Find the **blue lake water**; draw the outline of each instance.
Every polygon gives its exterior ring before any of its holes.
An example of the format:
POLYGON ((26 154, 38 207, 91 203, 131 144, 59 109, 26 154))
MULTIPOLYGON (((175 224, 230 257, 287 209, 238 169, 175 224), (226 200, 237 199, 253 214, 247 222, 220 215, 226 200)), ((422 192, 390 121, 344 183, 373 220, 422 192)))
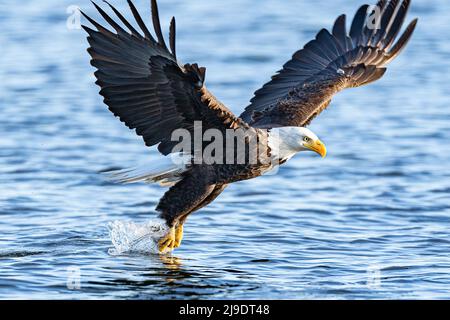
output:
MULTIPOLYGON (((0 230, 0 298, 116 299, 229 298, 268 299, 383 299, 450 298, 450 35, 448 28, 450 1, 414 0, 409 18, 420 17, 419 25, 410 45, 391 66, 382 80, 367 87, 349 90, 337 96, 329 109, 310 126, 328 146, 329 154, 326 160, 312 154, 298 155, 274 175, 232 185, 211 205, 189 218, 182 247, 167 257, 144 255, 113 256, 107 253, 111 243, 106 225, 113 220, 146 221, 154 216, 154 208, 165 189, 151 185, 114 185, 104 181, 97 172, 112 167, 129 167, 149 158, 158 161, 160 154, 145 147, 142 141, 109 113, 98 93, 86 48, 85 32, 66 28, 68 6, 76 5, 98 18, 89 1, 71 0, 21 1, 2 0, 0 4, 0 230)), ((330 27, 340 13, 353 14, 364 1, 311 1, 199 0, 191 1, 161 0, 160 7, 164 30, 172 14, 178 18, 178 57, 184 62, 196 62, 207 67, 207 85, 213 93, 239 115, 255 91, 322 27, 330 27)), ((130 17, 124 1, 114 0, 114 4, 130 17)), ((148 13, 148 1, 135 1, 138 8, 148 13)))

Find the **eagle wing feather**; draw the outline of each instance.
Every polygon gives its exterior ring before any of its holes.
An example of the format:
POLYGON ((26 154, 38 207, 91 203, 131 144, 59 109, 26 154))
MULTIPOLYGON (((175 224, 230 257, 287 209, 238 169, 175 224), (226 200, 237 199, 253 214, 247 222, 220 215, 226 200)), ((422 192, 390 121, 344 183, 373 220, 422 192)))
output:
POLYGON ((170 153, 176 142, 171 141, 171 134, 176 129, 193 130, 194 121, 202 121, 203 129, 214 128, 221 129, 234 128, 246 125, 212 95, 204 86, 205 74, 206 69, 195 64, 180 65, 177 60, 175 48, 175 19, 171 20, 170 29, 169 50, 162 34, 156 0, 152 0, 152 19, 156 40, 151 34, 133 3, 128 0, 131 11, 143 35, 132 26, 121 13, 108 3, 112 10, 129 31, 125 30, 101 8, 94 3, 96 8, 105 20, 115 31, 114 33, 83 13, 86 18, 97 30, 83 26, 87 33, 90 46, 88 51, 92 58, 91 63, 97 69, 95 75, 105 103, 114 114, 131 129, 135 129, 136 133, 143 138, 147 146, 157 145, 160 152, 166 155, 170 153))
POLYGON ((317 34, 316 38, 305 45, 303 49, 296 52, 277 74, 273 76, 271 81, 255 92, 250 104, 240 117, 251 125, 257 127, 300 126, 308 125, 316 116, 328 106, 334 94, 346 88, 362 86, 382 78, 386 70, 385 66, 400 54, 401 50, 405 47, 415 28, 418 19, 413 20, 408 26, 395 45, 395 40, 400 32, 410 5, 410 0, 380 0, 377 5, 381 14, 377 20, 373 22, 374 14, 368 5, 361 6, 354 17, 349 34, 346 28, 346 16, 342 15, 337 18, 331 33, 324 28, 317 34))

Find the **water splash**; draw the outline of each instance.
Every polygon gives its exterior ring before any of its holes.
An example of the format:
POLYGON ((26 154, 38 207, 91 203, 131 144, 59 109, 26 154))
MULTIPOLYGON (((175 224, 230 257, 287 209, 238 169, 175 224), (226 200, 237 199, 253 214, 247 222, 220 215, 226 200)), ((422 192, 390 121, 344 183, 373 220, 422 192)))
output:
POLYGON ((168 228, 164 220, 160 219, 154 219, 147 222, 140 224, 135 223, 131 221, 115 221, 108 224, 108 227, 112 243, 114 247, 109 249, 109 254, 112 255, 139 254, 156 254, 159 252, 158 247, 158 240, 168 232, 168 228))

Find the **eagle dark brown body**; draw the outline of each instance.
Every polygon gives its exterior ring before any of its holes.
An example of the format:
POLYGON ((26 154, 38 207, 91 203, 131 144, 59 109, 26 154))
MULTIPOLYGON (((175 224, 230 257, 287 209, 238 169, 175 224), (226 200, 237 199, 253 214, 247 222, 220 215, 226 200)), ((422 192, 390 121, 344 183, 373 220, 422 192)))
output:
MULTIPOLYGON (((415 28, 417 19, 413 20, 398 38, 410 4, 409 0, 382 0, 377 3, 378 10, 370 10, 368 5, 363 5, 356 13, 348 33, 346 27, 346 16, 342 15, 336 20, 331 33, 325 29, 321 30, 314 39, 297 52, 271 80, 255 93, 251 103, 239 117, 235 115, 212 95, 204 86, 206 69, 195 64, 181 64, 177 58, 175 44, 175 19, 171 20, 170 28, 169 47, 165 42, 161 29, 156 0, 151 1, 154 36, 148 29, 132 2, 128 0, 134 18, 141 31, 136 30, 118 10, 109 5, 126 30, 94 3, 98 11, 115 32, 109 30, 83 13, 96 30, 83 26, 89 36, 91 63, 97 70, 95 75, 105 103, 114 114, 131 129, 141 136, 149 147, 158 145, 158 150, 164 155, 170 155, 177 142, 170 139, 174 130, 183 129, 194 133, 194 123, 201 122, 204 130, 215 129, 225 134, 226 130, 243 130, 261 138, 264 153, 269 159, 274 156, 269 141, 270 130, 277 128, 300 127, 306 126, 329 105, 334 94, 346 88, 361 86, 380 79, 386 71, 386 65, 396 57, 406 45, 415 28), (377 24, 374 28, 369 22, 378 11, 377 24)), ((180 246, 184 221, 189 214, 209 204, 231 183, 259 176, 273 167, 273 163, 254 163, 246 162, 241 164, 195 163, 191 164, 177 176, 164 173, 157 178, 153 175, 145 181, 163 180, 175 183, 160 200, 157 210, 170 227, 170 231, 160 242, 161 252, 180 246)), ((289 157, 279 157, 277 165, 286 161, 289 157)))

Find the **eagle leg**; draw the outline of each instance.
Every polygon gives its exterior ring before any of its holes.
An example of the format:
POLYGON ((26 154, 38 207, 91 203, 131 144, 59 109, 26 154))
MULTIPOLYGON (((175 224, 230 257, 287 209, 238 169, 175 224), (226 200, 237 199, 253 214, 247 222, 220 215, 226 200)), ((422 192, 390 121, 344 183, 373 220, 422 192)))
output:
POLYGON ((156 209, 160 213, 159 217, 165 220, 169 229, 166 235, 158 241, 158 245, 160 253, 167 253, 180 246, 183 235, 183 225, 188 215, 200 208, 205 201, 211 195, 217 186, 209 179, 207 167, 200 166, 194 167, 189 171, 184 173, 184 177, 167 191, 160 201, 156 209))
POLYGON ((166 220, 169 230, 167 234, 157 242, 160 253, 167 253, 180 246, 183 236, 183 226, 188 216, 192 213, 204 207, 214 201, 220 193, 224 190, 227 185, 222 183, 216 183, 211 177, 215 178, 215 173, 210 166, 204 165, 195 166, 189 171, 184 173, 183 179, 170 188, 162 198, 156 209, 160 214, 160 218, 166 220))
POLYGON ((179 219, 175 226, 171 228, 168 234, 163 238, 159 242, 159 247, 160 253, 165 253, 170 251, 176 248, 180 247, 183 237, 183 232, 184 224, 189 214, 198 210, 206 206, 216 199, 227 186, 226 183, 222 185, 216 185, 215 188, 210 195, 205 198, 199 205, 195 207, 187 214, 179 218, 179 219))

